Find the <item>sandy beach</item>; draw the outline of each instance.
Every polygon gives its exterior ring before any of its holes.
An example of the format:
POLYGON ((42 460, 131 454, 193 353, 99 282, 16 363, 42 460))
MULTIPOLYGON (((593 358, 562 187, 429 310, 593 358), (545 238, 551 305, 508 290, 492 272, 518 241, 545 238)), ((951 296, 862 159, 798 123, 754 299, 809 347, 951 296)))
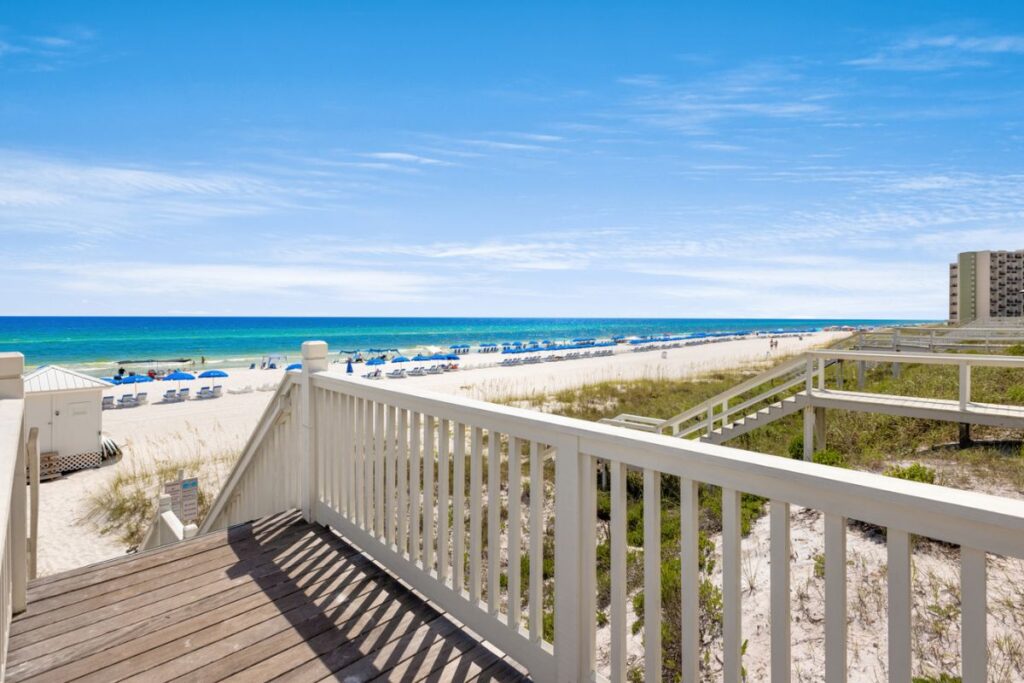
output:
MULTIPOLYGON (((172 403, 159 402, 164 390, 179 383, 154 382, 135 386, 148 393, 149 405, 104 411, 104 432, 122 447, 124 456, 97 469, 79 471, 41 485, 39 568, 41 576, 122 555, 127 550, 114 534, 103 535, 87 517, 88 498, 118 476, 183 458, 201 463, 202 486, 213 495, 253 429, 283 374, 281 370, 230 370, 229 378, 217 380, 224 392, 221 398, 172 403)), ((770 360, 772 356, 789 355, 838 339, 846 333, 825 332, 780 338, 778 348, 770 353, 768 338, 752 338, 709 343, 660 351, 635 352, 621 346, 613 356, 508 367, 498 365, 507 355, 474 353, 466 356, 458 372, 394 380, 377 380, 387 386, 406 386, 482 399, 504 399, 609 380, 649 378, 690 377, 716 370, 741 367, 770 360)), ((183 384, 194 394, 211 380, 197 380, 183 384)), ((118 397, 132 389, 114 386, 105 393, 118 397)), ((344 371, 345 365, 335 361, 330 369, 344 371)), ((357 364, 357 374, 371 370, 357 364)))

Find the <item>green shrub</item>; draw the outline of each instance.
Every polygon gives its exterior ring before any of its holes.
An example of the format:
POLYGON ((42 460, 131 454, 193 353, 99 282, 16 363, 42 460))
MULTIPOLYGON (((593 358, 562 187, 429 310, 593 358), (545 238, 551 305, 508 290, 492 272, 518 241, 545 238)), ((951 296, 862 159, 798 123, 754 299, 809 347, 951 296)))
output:
POLYGON ((935 482, 936 472, 932 469, 920 463, 914 463, 904 467, 894 465, 885 470, 884 475, 906 480, 932 484, 935 482))
POLYGON ((824 579, 825 575, 825 558, 824 554, 820 553, 814 556, 814 576, 819 579, 824 579))
POLYGON ((1024 343, 1017 343, 1007 348, 1006 353, 1010 355, 1019 356, 1024 356, 1024 343))
POLYGON ((804 440, 802 434, 793 437, 789 442, 788 447, 788 454, 790 458, 797 459, 802 459, 803 457, 804 440))
POLYGON ((937 677, 932 676, 918 677, 912 677, 912 683, 962 683, 962 678, 959 676, 954 676, 946 674, 942 674, 937 677))
POLYGON ((1024 404, 1024 385, 1013 385, 1007 391, 1007 397, 1010 402, 1016 404, 1024 404))
POLYGON ((848 468, 850 467, 844 455, 836 450, 830 449, 826 449, 813 454, 813 462, 824 465, 843 468, 848 468))

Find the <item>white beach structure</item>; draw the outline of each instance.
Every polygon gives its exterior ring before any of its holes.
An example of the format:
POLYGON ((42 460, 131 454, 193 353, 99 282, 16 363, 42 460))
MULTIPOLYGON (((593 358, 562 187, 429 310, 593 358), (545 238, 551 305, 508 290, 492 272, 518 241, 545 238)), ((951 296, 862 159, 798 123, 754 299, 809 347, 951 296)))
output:
POLYGON ((38 428, 40 453, 54 453, 52 464, 59 472, 97 466, 102 460, 102 407, 103 391, 110 386, 99 379, 59 366, 48 365, 39 367, 24 377, 26 428, 38 428))

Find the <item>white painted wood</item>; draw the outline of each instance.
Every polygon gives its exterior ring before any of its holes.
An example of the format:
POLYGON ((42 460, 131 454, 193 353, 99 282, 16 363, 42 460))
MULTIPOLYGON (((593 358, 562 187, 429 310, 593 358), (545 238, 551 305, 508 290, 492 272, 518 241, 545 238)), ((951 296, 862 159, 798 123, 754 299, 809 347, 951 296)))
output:
POLYGON ((961 546, 961 633, 962 677, 963 683, 984 683, 987 679, 987 559, 984 550, 961 546))
MULTIPOLYGON (((421 566, 400 555, 385 545, 375 544, 376 558, 401 580, 406 582, 432 602, 445 605, 446 611, 528 669, 535 681, 582 681, 584 677, 570 678, 557 673, 556 655, 550 645, 532 643, 525 630, 512 631, 503 621, 496 620, 477 603, 459 599, 452 599, 451 591, 422 570, 421 566)), ((344 537, 364 546, 372 541, 367 532, 346 518, 324 508, 324 521, 339 531, 344 537)), ((572 655, 577 652, 568 648, 568 654, 572 655)))
POLYGON ((775 683, 788 682, 791 678, 791 559, 790 508, 788 503, 776 499, 770 501, 770 594, 771 680, 775 683))
POLYGON ((623 683, 626 679, 628 626, 626 622, 626 605, 627 595, 626 584, 627 526, 626 522, 627 512, 626 467, 619 463, 610 463, 611 483, 610 490, 611 518, 609 528, 611 550, 610 555, 610 634, 610 678, 613 683, 623 683))
POLYGON ((408 423, 409 417, 407 410, 399 409, 398 414, 397 437, 397 455, 398 459, 397 476, 398 503, 397 512, 397 536, 396 543, 399 553, 409 553, 408 534, 408 527, 409 523, 408 506, 409 427, 408 423))
POLYGON ((699 627, 699 529, 698 482, 687 478, 680 478, 681 568, 681 635, 682 677, 684 681, 699 681, 699 665, 701 657, 699 627))
POLYGON ((421 536, 421 515, 422 491, 421 486, 422 478, 421 414, 414 411, 411 415, 410 436, 410 470, 409 474, 410 518, 409 553, 413 563, 418 563, 422 557, 421 536))
POLYGON ((464 424, 458 422, 455 429, 454 446, 453 520, 454 525, 453 536, 453 585, 458 595, 465 589, 465 507, 466 485, 465 459, 466 455, 466 428, 464 424))
POLYGON ((826 513, 824 526, 825 582, 825 596, 826 680, 831 683, 846 681, 847 661, 846 546, 846 518, 826 513))
POLYGON ((594 557, 594 516, 590 513, 597 510, 589 504, 593 498, 584 492, 593 491, 595 470, 592 457, 579 452, 577 440, 570 438, 548 440, 556 449, 555 459, 557 495, 555 499, 555 614, 555 652, 558 681, 583 681, 589 679, 593 670, 594 654, 593 632, 587 623, 596 617, 593 609, 594 557))
POLYGON ((488 611, 493 615, 498 615, 500 604, 500 576, 501 572, 500 547, 501 479, 501 462, 500 457, 501 435, 491 430, 488 434, 487 521, 487 595, 488 611))
POLYGON ((423 565, 429 571, 434 568, 435 529, 434 523, 435 515, 434 487, 435 445, 434 434, 434 418, 430 416, 423 416, 423 489, 424 493, 423 514, 423 565))
POLYGON ((397 408, 389 405, 387 409, 386 460, 385 470, 386 478, 386 511, 385 530, 386 542, 390 545, 396 544, 397 520, 398 513, 397 506, 397 472, 398 462, 397 441, 398 437, 397 428, 397 408))
POLYGON ((507 555, 508 559, 507 574, 507 618, 510 627, 518 628, 521 621, 521 586, 520 582, 521 564, 521 478, 523 441, 518 438, 509 438, 508 471, 508 529, 507 534, 508 542, 507 555))
POLYGON ((968 405, 971 401, 971 366, 965 363, 959 366, 959 406, 961 410, 966 410, 968 405))
POLYGON ((803 460, 809 462, 813 460, 814 446, 815 422, 815 411, 812 406, 808 405, 803 408, 803 460))
POLYGON ((660 683, 662 664, 661 619, 661 474, 649 468, 644 470, 643 516, 644 532, 644 667, 646 683, 660 683))
POLYGON ((911 577, 911 541, 909 533, 890 526, 887 530, 888 590, 888 644, 889 680, 893 683, 904 683, 911 679, 912 652, 911 631, 912 606, 911 577))
POLYGON ((734 489, 722 488, 722 575, 723 587, 722 591, 723 603, 723 678, 726 683, 741 683, 741 656, 742 640, 741 617, 741 540, 740 493, 734 489))
POLYGON ((359 474, 359 483, 363 496, 363 506, 361 523, 364 529, 372 530, 374 521, 373 498, 373 434, 374 402, 366 400, 363 406, 363 435, 361 459, 362 470, 359 474))
POLYGON ((482 429, 473 426, 471 436, 470 461, 470 501, 469 516, 470 522, 469 585, 469 592, 472 602, 476 603, 480 601, 482 590, 481 566, 482 540, 482 429))
POLYGON ((450 559, 449 542, 449 523, 450 503, 449 482, 450 420, 442 419, 439 424, 439 458, 437 479, 438 483, 438 559, 437 563, 439 580, 446 584, 449 574, 450 559))
POLYGON ((539 643, 542 635, 543 603, 543 552, 544 518, 544 476, 543 465, 538 442, 534 439, 530 444, 529 462, 530 466, 530 492, 529 547, 530 571, 528 604, 529 614, 528 621, 531 641, 539 643))
POLYGON ((385 407, 383 403, 377 403, 375 407, 374 456, 373 473, 374 501, 374 530, 378 539, 384 539, 385 504, 384 497, 384 466, 386 430, 385 425, 385 407))

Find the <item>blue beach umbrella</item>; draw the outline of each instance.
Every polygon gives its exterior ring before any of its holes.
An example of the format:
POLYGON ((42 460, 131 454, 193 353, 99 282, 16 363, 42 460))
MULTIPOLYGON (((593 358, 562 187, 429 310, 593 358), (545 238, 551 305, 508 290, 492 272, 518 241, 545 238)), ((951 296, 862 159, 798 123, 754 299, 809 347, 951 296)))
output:
POLYGON ((177 371, 163 377, 163 381, 181 381, 194 380, 195 376, 189 373, 180 371, 177 371))
POLYGON ((151 382, 154 380, 147 375, 131 375, 126 377, 121 380, 120 384, 133 384, 151 382))
POLYGON ((288 365, 285 369, 286 373, 288 371, 302 370, 302 364, 300 363, 295 363, 288 365))
POLYGON ((351 361, 350 359, 347 363, 346 372, 348 374, 353 374, 354 370, 353 371, 353 366, 351 361))
POLYGON ((380 358, 373 358, 365 362, 367 366, 371 366, 384 365, 385 361, 380 358))
POLYGON ((399 355, 392 359, 391 363, 402 363, 409 362, 409 358, 408 358, 403 355, 399 355))
POLYGON ((202 372, 199 376, 199 378, 225 378, 229 376, 225 371, 219 370, 213 369, 215 370, 209 370, 202 372))

